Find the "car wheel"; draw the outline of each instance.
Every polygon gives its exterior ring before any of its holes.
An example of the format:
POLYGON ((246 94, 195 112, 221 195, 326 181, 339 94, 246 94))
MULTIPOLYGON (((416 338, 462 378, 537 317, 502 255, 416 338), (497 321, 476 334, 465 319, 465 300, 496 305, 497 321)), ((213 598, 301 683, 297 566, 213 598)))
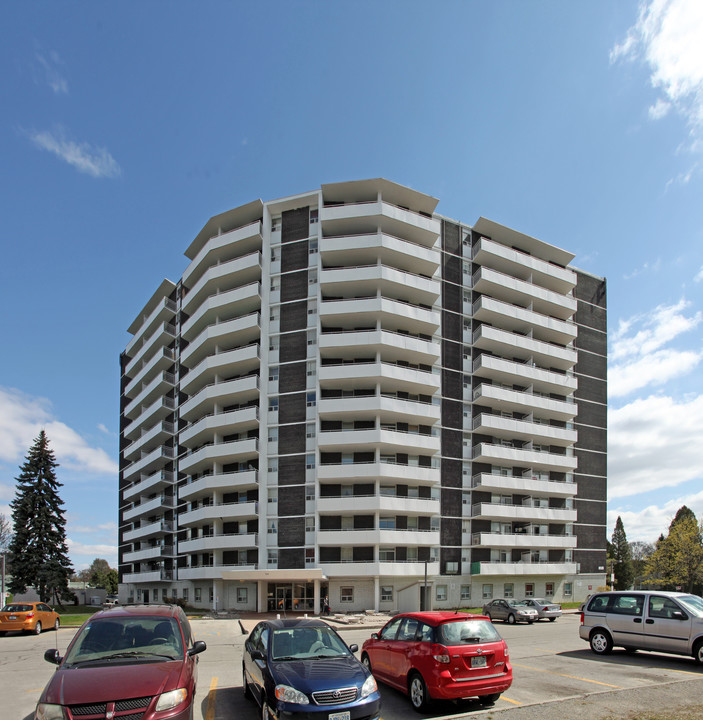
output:
POLYGON ((42 626, 40 621, 38 621, 35 626, 34 629, 34 634, 39 635, 42 631, 42 626))
POLYGON ((693 658, 697 664, 703 664, 703 641, 699 640, 694 644, 693 649, 693 658))
POLYGON ((500 697, 500 693, 491 694, 479 697, 479 702, 483 705, 493 705, 500 697))
POLYGON ((269 707, 264 697, 263 699, 261 709, 261 720, 272 720, 272 716, 269 710, 269 707))
POLYGON ((419 673, 416 672, 411 675, 409 682, 409 691, 410 699, 414 709, 419 712, 421 712, 425 710, 429 704, 430 700, 427 687, 422 677, 419 673))
POLYGON ((591 633, 589 640, 591 649, 594 653, 603 655, 611 652, 613 647, 612 637, 606 631, 600 630, 596 630, 591 633))
POLYGON ((249 699, 253 699, 253 695, 249 686, 245 669, 243 664, 242 669, 242 681, 243 691, 245 698, 249 699))
POLYGON ((508 615, 507 620, 508 624, 512 624, 511 625, 516 623, 516 619, 515 615, 511 613, 511 614, 508 615))
POLYGON ((60 619, 57 617, 54 624, 54 630, 58 631, 60 627, 60 619))
POLYGON ((629 654, 634 654, 636 651, 637 653, 637 648, 628 646, 627 646, 623 648, 625 652, 629 654))
POLYGON ((364 653, 361 658, 361 662, 372 674, 372 668, 369 656, 365 653, 364 653))
POLYGON ((550 617, 549 620, 550 622, 554 622, 556 619, 556 617, 550 617))

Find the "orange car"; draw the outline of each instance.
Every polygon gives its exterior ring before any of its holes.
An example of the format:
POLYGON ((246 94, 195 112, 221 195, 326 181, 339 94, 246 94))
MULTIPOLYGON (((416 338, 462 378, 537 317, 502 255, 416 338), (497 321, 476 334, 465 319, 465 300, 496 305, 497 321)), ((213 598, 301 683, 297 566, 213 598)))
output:
POLYGON ((59 615, 46 604, 42 602, 22 602, 5 605, 0 612, 0 635, 13 631, 21 631, 29 633, 40 634, 43 629, 53 628, 58 630, 60 623, 59 615))

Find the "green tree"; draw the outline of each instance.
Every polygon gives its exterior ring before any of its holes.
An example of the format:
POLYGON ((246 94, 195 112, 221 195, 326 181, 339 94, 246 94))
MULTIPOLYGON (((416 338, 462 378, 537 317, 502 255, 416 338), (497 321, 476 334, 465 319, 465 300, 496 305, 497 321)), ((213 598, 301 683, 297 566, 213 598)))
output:
POLYGON ((92 586, 106 589, 111 594, 116 593, 118 588, 118 575, 117 570, 110 568, 108 561, 100 558, 96 558, 88 569, 88 581, 92 586))
POLYGON ((55 470, 58 466, 46 435, 42 429, 29 451, 18 475, 15 499, 10 503, 15 533, 9 545, 11 582, 9 588, 12 593, 25 593, 28 586, 34 586, 43 602, 73 599, 73 593, 69 590, 68 582, 73 570, 68 555, 65 534, 64 502, 59 497, 58 491, 62 484, 57 480, 55 470))
POLYGON ((662 587, 674 589, 679 588, 691 593, 703 579, 703 554, 702 531, 694 513, 684 506, 679 511, 670 525, 668 536, 658 542, 655 550, 648 560, 646 567, 646 579, 662 587))
POLYGON ((618 516, 613 534, 611 540, 611 548, 613 563, 613 572, 615 579, 614 585, 616 590, 625 590, 632 586, 634 575, 630 547, 626 535, 623 523, 620 516, 618 516))

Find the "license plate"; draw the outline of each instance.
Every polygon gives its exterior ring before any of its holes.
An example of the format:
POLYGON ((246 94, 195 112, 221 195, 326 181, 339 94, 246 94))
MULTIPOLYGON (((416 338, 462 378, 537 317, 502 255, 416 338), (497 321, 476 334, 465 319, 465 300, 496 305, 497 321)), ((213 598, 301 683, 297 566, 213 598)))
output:
POLYGON ((471 667, 473 668, 486 667, 487 663, 487 659, 486 656, 475 656, 471 658, 471 667))
POLYGON ((11 620, 17 620, 17 616, 11 615, 10 615, 8 619, 11 620))
POLYGON ((327 720, 350 720, 350 711, 341 711, 343 712, 330 713, 327 720))

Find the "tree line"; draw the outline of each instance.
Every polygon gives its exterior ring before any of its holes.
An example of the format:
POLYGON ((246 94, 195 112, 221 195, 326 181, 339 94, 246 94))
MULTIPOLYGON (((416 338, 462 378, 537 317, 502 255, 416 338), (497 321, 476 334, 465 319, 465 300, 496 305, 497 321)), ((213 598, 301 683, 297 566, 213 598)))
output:
POLYGON ((613 589, 622 590, 633 588, 654 588, 664 590, 678 590, 699 595, 703 592, 703 527, 692 510, 684 505, 677 512, 670 524, 666 536, 662 533, 654 543, 640 541, 628 542, 622 518, 618 516, 611 540, 607 545, 609 576, 613 589))

